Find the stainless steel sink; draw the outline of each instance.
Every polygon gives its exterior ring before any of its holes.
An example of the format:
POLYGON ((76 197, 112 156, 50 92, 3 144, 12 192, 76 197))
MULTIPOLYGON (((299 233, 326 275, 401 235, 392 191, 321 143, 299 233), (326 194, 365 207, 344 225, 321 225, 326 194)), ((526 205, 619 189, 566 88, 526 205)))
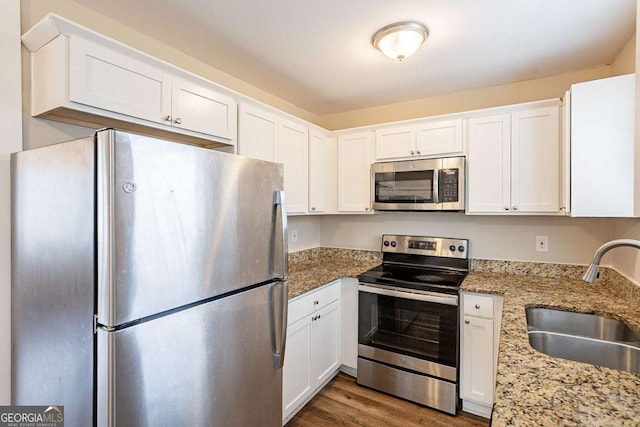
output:
POLYGON ((596 315, 587 314, 541 308, 527 308, 526 313, 528 328, 530 330, 541 330, 604 340, 609 341, 617 341, 640 342, 640 336, 626 324, 619 320, 596 315))
POLYGON ((536 350, 551 356, 587 363, 640 374, 640 335, 623 322, 601 316, 540 308, 528 308, 526 311, 528 336, 530 344, 536 350))

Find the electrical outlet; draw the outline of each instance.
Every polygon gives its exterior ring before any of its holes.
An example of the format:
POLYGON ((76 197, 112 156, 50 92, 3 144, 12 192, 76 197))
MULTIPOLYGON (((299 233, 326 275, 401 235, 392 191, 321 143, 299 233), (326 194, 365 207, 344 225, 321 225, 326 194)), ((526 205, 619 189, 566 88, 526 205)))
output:
POLYGON ((537 251, 546 252, 548 251, 548 236, 544 235, 537 235, 536 238, 536 249, 537 251))
POLYGON ((291 238, 291 242, 297 242, 298 240, 298 234, 297 230, 291 230, 290 233, 291 238))

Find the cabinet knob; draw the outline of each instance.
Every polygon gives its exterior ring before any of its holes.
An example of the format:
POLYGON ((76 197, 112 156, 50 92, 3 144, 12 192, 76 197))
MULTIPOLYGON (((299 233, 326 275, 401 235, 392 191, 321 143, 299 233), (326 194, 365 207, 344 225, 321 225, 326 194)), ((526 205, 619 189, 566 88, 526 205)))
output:
POLYGON ((172 116, 170 115, 168 115, 164 117, 164 120, 170 122, 172 121, 172 116))
POLYGON ((412 149, 410 152, 411 155, 414 155, 414 151, 412 149))
POLYGON ((369 211, 369 207, 365 207, 365 211, 369 211))
POLYGON ((509 211, 509 207, 505 206, 504 209, 505 211, 509 211))
POLYGON ((180 119, 179 117, 175 119, 174 122, 176 124, 181 124, 182 122, 181 117, 180 119))
POLYGON ((480 309, 480 305, 479 304, 475 304, 475 308, 478 309, 480 309))
POLYGON ((321 317, 320 313, 317 317, 319 320, 321 317))
POLYGON ((512 209, 512 210, 517 211, 518 209, 518 207, 517 206, 513 206, 512 209))
POLYGON ((314 211, 317 209, 314 207, 312 207, 311 210, 314 211))
POLYGON ((319 304, 319 300, 315 300, 313 303, 314 305, 318 305, 319 304))
POLYGON ((560 206, 560 210, 564 210, 567 208, 564 206, 560 206))
POLYGON ((419 150, 418 151, 417 149, 416 154, 420 155, 421 154, 419 150))
POLYGON ((469 320, 465 320, 464 322, 465 324, 469 324, 471 322, 469 320))

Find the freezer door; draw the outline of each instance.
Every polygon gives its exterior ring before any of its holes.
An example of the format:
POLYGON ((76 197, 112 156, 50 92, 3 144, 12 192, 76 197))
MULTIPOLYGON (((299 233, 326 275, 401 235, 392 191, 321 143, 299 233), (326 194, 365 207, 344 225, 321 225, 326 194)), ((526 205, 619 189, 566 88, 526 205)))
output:
POLYGON ((143 427, 176 426, 246 427, 251 426, 278 427, 282 425, 281 399, 282 391, 282 371, 274 357, 275 353, 282 351, 276 338, 287 318, 281 310, 283 300, 286 311, 286 284, 276 282, 148 321, 114 332, 98 331, 98 427, 129 426, 143 427))
POLYGON ((283 188, 282 165, 112 130, 97 133, 98 171, 98 322, 109 327, 123 324, 210 297, 227 293, 258 283, 270 281, 286 273, 286 240, 281 239, 286 232, 286 215, 277 195, 283 188))

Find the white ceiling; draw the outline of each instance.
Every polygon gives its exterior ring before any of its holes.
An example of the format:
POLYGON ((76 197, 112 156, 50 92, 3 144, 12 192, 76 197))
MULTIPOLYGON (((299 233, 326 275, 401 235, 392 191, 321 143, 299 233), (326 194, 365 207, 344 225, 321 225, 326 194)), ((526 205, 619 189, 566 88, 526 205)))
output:
POLYGON ((289 101, 315 114, 322 115, 471 89, 549 76, 610 63, 635 32, 636 0, 135 0, 75 0, 80 3, 253 85, 289 101), (374 32, 385 25, 402 20, 418 20, 429 28, 430 36, 419 52, 401 63, 388 59, 371 46, 370 40, 374 32))

